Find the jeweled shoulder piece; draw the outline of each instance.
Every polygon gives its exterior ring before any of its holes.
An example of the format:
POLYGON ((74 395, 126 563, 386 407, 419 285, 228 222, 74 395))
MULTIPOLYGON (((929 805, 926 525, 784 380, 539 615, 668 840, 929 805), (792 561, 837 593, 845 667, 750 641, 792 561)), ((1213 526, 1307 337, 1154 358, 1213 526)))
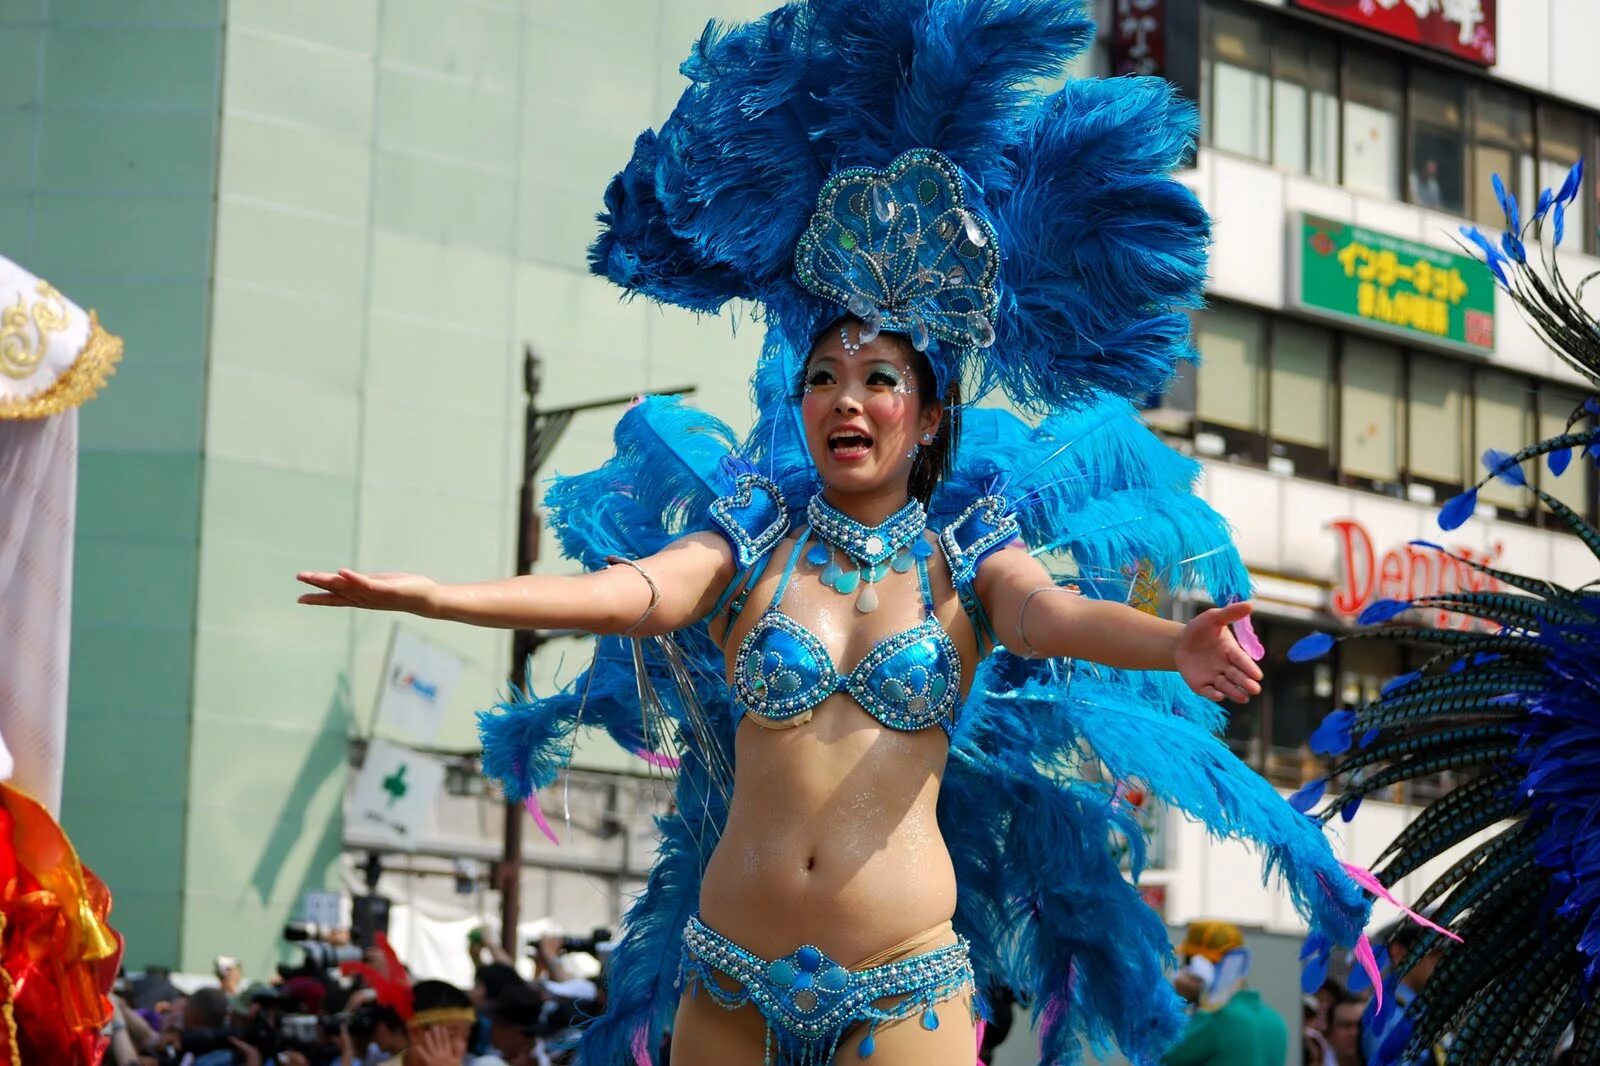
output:
POLYGON ((938 538, 950 568, 952 583, 959 591, 970 586, 983 559, 1019 535, 1019 526, 1005 498, 994 494, 978 499, 940 533, 938 538))
POLYGON ((778 485, 766 477, 752 473, 743 473, 737 476, 734 493, 715 500, 710 507, 711 520, 722 530, 733 546, 740 569, 748 568, 774 548, 788 531, 789 521, 787 505, 778 485))
POLYGON ((959 348, 988 347, 995 342, 993 319, 1000 300, 996 285, 999 267, 997 241, 991 224, 968 205, 959 171, 949 159, 932 149, 914 149, 898 156, 886 169, 854 168, 838 171, 823 184, 814 215, 796 250, 796 274, 803 288, 839 304, 867 324, 859 340, 864 344, 884 329, 907 334, 918 351, 926 351, 934 337, 959 348))

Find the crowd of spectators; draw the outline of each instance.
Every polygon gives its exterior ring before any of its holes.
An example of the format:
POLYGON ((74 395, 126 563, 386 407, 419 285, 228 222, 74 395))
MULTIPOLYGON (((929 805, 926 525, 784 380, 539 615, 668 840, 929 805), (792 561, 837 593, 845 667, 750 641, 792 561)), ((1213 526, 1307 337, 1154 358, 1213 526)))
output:
MULTIPOLYGON (((236 959, 218 958, 213 983, 184 993, 165 970, 150 970, 118 982, 106 1064, 113 1066, 561 1066, 572 1061, 577 1027, 604 1007, 605 991, 603 964, 592 954, 563 951, 567 941, 556 935, 533 942, 523 971, 504 953, 476 934, 469 941, 476 977, 470 991, 439 980, 416 980, 410 987, 410 1009, 404 1012, 359 977, 307 966, 276 974, 270 982, 246 984, 236 959)), ((382 965, 378 952, 368 952, 368 965, 382 965)))

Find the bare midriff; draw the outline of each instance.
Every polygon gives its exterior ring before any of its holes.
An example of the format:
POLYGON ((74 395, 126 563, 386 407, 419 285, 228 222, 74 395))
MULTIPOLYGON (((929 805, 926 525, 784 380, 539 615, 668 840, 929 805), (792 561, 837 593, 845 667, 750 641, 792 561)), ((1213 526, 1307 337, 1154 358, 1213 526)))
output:
MULTIPOLYGON (((790 728, 766 728, 750 714, 741 719, 735 743, 735 781, 727 823, 702 880, 699 915, 710 928, 762 958, 775 959, 809 943, 848 967, 951 920, 957 902, 954 870, 935 815, 939 790, 948 755, 948 735, 937 726, 907 733, 884 726, 841 691, 814 707, 809 720, 790 728)), ((828 646, 836 664, 855 663, 881 638, 914 625, 923 613, 915 573, 890 574, 882 584, 883 606, 871 615, 857 614, 852 600, 824 588, 803 568, 783 599, 783 610, 803 623, 828 646)), ((977 661, 973 638, 940 557, 928 560, 937 613, 966 665, 977 661)), ((727 642, 731 660, 740 640, 767 608, 793 540, 782 543, 727 642)))
POLYGON ((954 872, 935 814, 949 740, 940 728, 901 733, 881 725, 845 694, 836 694, 816 707, 809 722, 790 729, 767 729, 746 717, 739 729, 736 744, 736 780, 728 822, 701 882, 701 917, 709 927, 763 958, 774 959, 810 943, 847 967, 951 919, 957 899, 954 872))

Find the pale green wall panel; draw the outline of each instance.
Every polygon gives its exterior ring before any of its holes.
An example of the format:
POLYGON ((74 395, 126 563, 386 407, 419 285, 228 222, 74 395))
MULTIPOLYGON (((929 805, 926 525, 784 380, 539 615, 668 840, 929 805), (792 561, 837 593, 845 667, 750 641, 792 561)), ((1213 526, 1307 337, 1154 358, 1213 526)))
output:
POLYGON ((459 161, 500 173, 509 179, 516 162, 516 129, 517 103, 515 93, 507 86, 457 80, 447 76, 389 66, 386 61, 381 73, 378 101, 379 144, 385 149, 459 161))
POLYGON ((73 24, 71 13, 52 11, 46 32, 44 86, 45 107, 98 110, 108 107, 214 113, 221 58, 215 17, 207 24, 148 26, 94 23, 73 24))
POLYGON ((208 197, 214 185, 212 170, 216 149, 216 115, 208 112, 70 112, 54 115, 43 127, 38 148, 38 181, 45 187, 63 191, 118 192, 159 195, 164 198, 185 195, 208 197))
POLYGON ((374 69, 371 57, 328 47, 317 42, 255 32, 245 26, 231 25, 228 31, 224 125, 238 115, 269 116, 310 128, 364 140, 372 130, 374 69))
POLYGON ((229 459, 334 476, 351 476, 357 467, 358 402, 353 394, 309 387, 305 381, 254 371, 214 365, 209 376, 207 436, 207 453, 229 459))
POLYGON ((215 26, 222 18, 223 0, 119 0, 109 5, 103 0, 48 0, 48 10, 52 19, 106 25, 132 25, 153 23, 168 27, 195 25, 215 26))
MULTIPOLYGON (((213 718, 320 732, 335 730, 342 739, 351 723, 348 681, 341 655, 330 655, 329 641, 314 639, 300 628, 286 629, 279 635, 263 635, 259 629, 226 629, 220 627, 203 629, 198 634, 194 689, 196 708, 213 718)), ((348 642, 341 633, 336 647, 341 654, 348 642)), ((348 618, 339 628, 348 633, 348 618)))
POLYGON ((307 392, 321 390, 352 395, 360 384, 362 357, 362 315, 358 301, 261 287, 242 282, 219 280, 215 294, 211 359, 215 365, 298 381, 307 392))
MULTIPOLYGON (((7 28, 0 36, 0 109, 33 107, 37 104, 39 62, 43 35, 42 28, 7 28)), ((0 25, 6 16, 0 14, 0 25)))
MULTIPOLYGON (((116 277, 98 276, 67 289, 87 306, 97 310, 103 324, 126 340, 130 354, 123 362, 117 380, 134 365, 154 367, 183 367, 198 383, 206 360, 208 293, 200 278, 141 275, 125 275, 116 277)), ((95 404, 84 408, 84 418, 97 417, 95 404)), ((99 399, 108 399, 112 391, 108 388, 99 399)), ((72 279, 62 279, 63 288, 72 279)))
POLYGON ((379 160, 372 204, 375 224, 443 245, 472 246, 509 256, 515 241, 514 215, 515 189, 509 170, 504 172, 463 165, 453 161, 385 152, 379 160))
POLYGON ((79 464, 77 515, 78 528, 91 538, 99 531, 113 530, 126 539, 193 543, 196 533, 195 518, 200 498, 200 458, 194 453, 153 454, 136 452, 107 451, 94 454, 90 461, 79 464))
POLYGON ((27 242, 31 216, 31 198, 21 194, 0 194, 0 249, 9 249, 18 256, 22 256, 24 247, 27 242))
POLYGON ((79 278, 109 275, 184 278, 203 283, 211 271, 212 213, 206 198, 132 198, 117 196, 52 195, 47 189, 35 199, 35 237, 32 252, 34 272, 49 277, 81 303, 93 304, 83 286, 67 289, 69 276, 79 278))
MULTIPOLYGON (((91 763, 108 755, 126 759, 127 750, 103 743, 100 731, 89 720, 108 715, 146 723, 179 740, 173 749, 181 758, 192 689, 193 632, 187 615, 162 617, 151 612, 127 610, 120 620, 104 622, 75 621, 72 635, 75 666, 71 684, 69 723, 75 738, 81 738, 87 746, 79 748, 69 744, 68 781, 77 780, 79 758, 91 763)), ((159 793, 181 798, 183 779, 148 773, 140 766, 129 766, 124 777, 160 783, 159 793)))
POLYGON ((243 284, 326 299, 353 301, 361 299, 365 283, 365 234, 359 224, 299 213, 271 205, 225 197, 217 210, 216 274, 219 284, 243 284))
POLYGON ((230 117, 222 141, 220 184, 229 199, 267 202, 363 226, 368 212, 371 152, 366 144, 311 128, 285 125, 273 118, 230 117))
POLYGON ((21 26, 36 27, 42 23, 45 4, 45 0, 7 0, 6 4, 0 4, 0 26, 13 27, 21 26))
POLYGON ((370 56, 376 47, 379 0, 339 0, 336 4, 323 0, 228 0, 228 19, 230 28, 263 31, 294 37, 352 51, 362 56, 370 56))
POLYGON ((381 230, 373 233, 371 271, 371 307, 413 317, 425 318, 490 334, 504 334, 510 323, 512 293, 506 257, 475 249, 447 246, 403 233, 381 230))
POLYGON ((354 538, 356 499, 353 479, 233 460, 214 455, 208 458, 208 474, 204 507, 204 529, 207 542, 236 547, 268 550, 283 556, 304 559, 309 568, 318 557, 346 551, 354 538))
POLYGON ((191 543, 161 540, 135 541, 95 535, 80 526, 74 581, 74 622, 83 625, 146 623, 157 626, 180 626, 192 614, 195 588, 194 551, 191 543))
POLYGON ((520 366, 506 356, 506 348, 519 352, 502 328, 483 332, 449 323, 427 320, 394 312, 374 311, 369 320, 371 349, 380 356, 371 360, 365 372, 368 394, 426 404, 432 410, 471 414, 483 419, 500 419, 509 395, 520 388, 520 366), (471 372, 459 372, 464 353, 492 353, 492 359, 475 359, 471 372), (434 387, 445 370, 451 370, 451 387, 445 390, 434 387))
MULTIPOLYGON (((414 503, 415 510, 427 510, 428 497, 440 496, 440 509, 446 509, 456 501, 485 501, 498 509, 507 489, 496 440, 486 449, 483 428, 486 416, 498 421, 499 411, 449 414, 426 405, 427 394, 418 392, 410 404, 402 405, 367 399, 363 420, 364 481, 368 485, 427 494, 414 503)), ((488 519, 498 519, 498 510, 488 519)))
MULTIPOLYGON (((116 390, 107 389, 80 421, 80 447, 87 451, 137 449, 141 451, 195 453, 201 442, 204 382, 196 366, 145 363, 126 359, 115 374, 116 390)), ((116 323, 114 315, 108 321, 116 323)))
POLYGON ((0 155, 0 193, 17 193, 32 190, 35 170, 33 147, 37 120, 32 112, 11 112, 0 112, 0 143, 8 147, 0 155))
POLYGON ((518 83, 521 24, 520 5, 516 0, 501 3, 463 2, 456 0, 388 0, 383 11, 382 56, 385 64, 433 72, 467 83, 496 87, 504 91, 514 91, 518 83))

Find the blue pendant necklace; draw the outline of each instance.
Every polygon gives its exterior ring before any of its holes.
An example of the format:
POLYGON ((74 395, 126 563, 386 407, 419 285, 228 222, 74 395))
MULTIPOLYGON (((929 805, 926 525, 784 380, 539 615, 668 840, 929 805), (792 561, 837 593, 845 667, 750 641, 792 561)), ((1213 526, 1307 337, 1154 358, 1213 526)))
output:
POLYGON ((910 570, 917 560, 931 556, 931 548, 922 535, 926 528, 926 514, 920 502, 914 499, 877 526, 866 526, 829 505, 820 492, 812 497, 807 509, 808 522, 820 541, 807 552, 807 562, 822 568, 820 581, 840 594, 848 595, 860 590, 855 606, 860 613, 872 613, 879 604, 874 586, 891 570, 900 574, 910 570))

